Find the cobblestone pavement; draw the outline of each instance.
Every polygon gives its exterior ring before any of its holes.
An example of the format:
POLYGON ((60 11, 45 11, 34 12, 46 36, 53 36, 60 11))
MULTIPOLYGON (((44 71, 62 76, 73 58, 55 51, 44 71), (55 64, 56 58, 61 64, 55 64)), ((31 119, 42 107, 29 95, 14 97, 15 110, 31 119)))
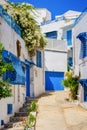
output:
POLYGON ((77 104, 76 102, 67 101, 66 99, 68 98, 68 91, 59 91, 57 92, 47 92, 41 96, 38 100, 38 111, 36 123, 36 130, 87 130, 87 110, 84 109, 78 105, 77 104))

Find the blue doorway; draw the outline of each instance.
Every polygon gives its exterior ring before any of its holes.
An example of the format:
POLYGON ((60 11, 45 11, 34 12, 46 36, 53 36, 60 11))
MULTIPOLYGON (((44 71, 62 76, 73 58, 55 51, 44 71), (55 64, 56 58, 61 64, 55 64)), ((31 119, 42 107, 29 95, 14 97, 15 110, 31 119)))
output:
POLYGON ((84 102, 87 102, 87 86, 84 86, 84 102))
POLYGON ((26 97, 29 97, 30 95, 30 66, 28 65, 26 65, 26 97))

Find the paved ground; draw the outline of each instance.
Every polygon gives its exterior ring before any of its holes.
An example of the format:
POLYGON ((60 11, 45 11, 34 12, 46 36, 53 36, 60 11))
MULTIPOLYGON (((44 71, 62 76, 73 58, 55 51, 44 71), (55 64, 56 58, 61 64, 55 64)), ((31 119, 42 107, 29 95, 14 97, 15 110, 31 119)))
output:
POLYGON ((65 100, 68 96, 68 92, 66 91, 63 91, 59 92, 48 92, 41 96, 38 101, 38 111, 36 125, 36 130, 87 130, 87 111, 82 108, 81 107, 77 105, 77 103, 70 102, 65 100))

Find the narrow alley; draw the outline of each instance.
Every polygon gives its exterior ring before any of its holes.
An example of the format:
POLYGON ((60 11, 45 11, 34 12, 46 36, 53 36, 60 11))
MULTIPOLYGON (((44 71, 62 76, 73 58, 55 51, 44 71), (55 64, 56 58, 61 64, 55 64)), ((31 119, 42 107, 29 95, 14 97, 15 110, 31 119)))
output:
POLYGON ((78 104, 77 106, 77 103, 65 100, 68 98, 68 92, 66 91, 58 91, 56 92, 48 92, 41 96, 38 101, 38 111, 36 123, 36 130, 87 130, 87 111, 79 106, 78 104))

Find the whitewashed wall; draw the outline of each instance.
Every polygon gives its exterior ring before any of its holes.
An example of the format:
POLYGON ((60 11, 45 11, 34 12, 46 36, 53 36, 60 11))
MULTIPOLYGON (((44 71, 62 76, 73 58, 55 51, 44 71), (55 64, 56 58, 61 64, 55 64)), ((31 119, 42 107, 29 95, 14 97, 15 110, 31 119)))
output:
MULTIPOLYGON (((87 58, 84 58, 84 60, 83 59, 80 59, 80 49, 81 49, 81 41, 79 39, 76 38, 79 34, 83 32, 87 32, 87 28, 86 27, 87 27, 87 22, 86 23, 87 15, 86 15, 79 21, 79 23, 74 26, 74 28, 73 28, 73 46, 74 46, 74 57, 75 59, 74 59, 74 65, 79 65, 79 66, 82 66, 83 63, 83 66, 86 66, 87 58), (85 62, 85 63, 84 62, 85 62)), ((82 67, 81 68, 82 68, 82 67)), ((84 67, 83 68, 84 68, 84 67)))
MULTIPOLYGON (((16 43, 18 39, 21 44, 21 54, 20 59, 23 60, 26 58, 27 60, 28 56, 25 46, 23 39, 12 29, 10 27, 0 16, 0 42, 2 42, 6 50, 7 50, 13 53, 13 54, 17 56, 16 43)), ((26 91, 25 86, 20 86, 22 85, 18 86, 18 85, 13 86, 13 85, 11 86, 13 94, 12 97, 7 98, 3 99, 0 100, 0 121, 2 120, 6 121, 4 122, 7 123, 9 119, 10 116, 13 116, 11 115, 7 115, 7 104, 13 104, 13 113, 14 115, 14 112, 18 111, 19 108, 23 105, 26 94, 26 91)))
POLYGON ((41 25, 42 33, 52 32, 53 31, 58 31, 58 34, 57 39, 60 40, 63 38, 63 29, 65 26, 67 30, 68 26, 72 25, 74 22, 73 20, 72 20, 68 22, 67 22, 64 20, 60 21, 52 21, 51 23, 43 25, 42 27, 41 25))
MULTIPOLYGON (((31 80, 30 91, 31 93, 30 94, 32 98, 33 96, 36 97, 40 95, 45 92, 44 83, 44 51, 41 51, 42 59, 42 67, 41 68, 36 66, 35 64, 32 69, 32 74, 33 76, 31 80)), ((36 65, 36 55, 33 59, 36 65)))
POLYGON ((66 72, 67 70, 67 53, 56 51, 49 51, 51 50, 47 51, 45 49, 45 71, 52 71, 56 72, 54 71, 61 72, 66 72))
MULTIPOLYGON (((75 66, 78 66, 79 68, 80 73, 81 77, 79 78, 83 79, 87 79, 87 57, 83 59, 80 59, 80 53, 81 49, 80 51, 81 47, 81 41, 80 40, 76 38, 79 34, 83 32, 87 32, 87 21, 86 23, 87 19, 87 12, 85 16, 84 14, 84 16, 81 20, 80 18, 79 22, 74 26, 73 31, 73 39, 74 53, 73 58, 74 56, 74 62, 73 60, 74 64, 74 72, 76 71, 76 67, 75 66)), ((84 90, 80 84, 79 91, 79 99, 80 103, 84 102, 84 90)), ((86 109, 87 108, 87 104, 84 103, 81 105, 85 106, 83 105, 85 104, 86 109)))
POLYGON ((23 60, 28 58, 28 54, 25 47, 25 44, 22 38, 12 29, 11 28, 0 16, 0 24, 1 22, 0 27, 0 40, 4 45, 5 49, 11 52, 15 55, 17 56, 17 52, 16 43, 18 39, 21 44, 21 54, 20 59, 23 60))
POLYGON ((35 13, 32 13, 34 17, 39 24, 43 23, 44 19, 47 21, 51 20, 51 12, 49 11, 45 8, 36 8, 33 12, 35 13))

